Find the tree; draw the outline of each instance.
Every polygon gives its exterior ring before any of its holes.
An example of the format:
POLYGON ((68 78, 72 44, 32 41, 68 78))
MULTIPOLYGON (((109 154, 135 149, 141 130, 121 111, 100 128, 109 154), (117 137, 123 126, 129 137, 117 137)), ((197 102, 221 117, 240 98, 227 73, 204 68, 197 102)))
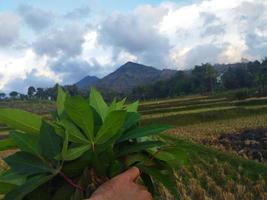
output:
POLYGON ((45 96, 45 92, 43 88, 38 88, 37 87, 35 96, 39 99, 44 99, 46 95, 45 96))
POLYGON ((5 93, 0 93, 0 99, 4 99, 6 95, 5 93))
POLYGON ((9 96, 13 99, 14 99, 18 96, 18 92, 14 91, 13 91, 9 93, 9 96))
POLYGON ((32 98, 36 91, 36 89, 32 86, 31 85, 28 89, 28 93, 27 93, 30 98, 32 98))
POLYGON ((59 85, 57 84, 55 84, 54 87, 50 88, 48 88, 45 90, 45 94, 48 99, 51 100, 56 100, 57 93, 57 89, 59 85))
POLYGON ((76 85, 67 85, 69 86, 65 86, 64 89, 72 96, 78 95, 79 91, 78 93, 78 89, 76 85))
POLYGON ((247 88, 253 86, 253 77, 249 71, 246 68, 242 67, 231 67, 223 74, 222 79, 222 83, 225 89, 232 89, 247 88))
POLYGON ((267 56, 262 62, 260 66, 260 69, 258 70, 257 81, 260 88, 261 93, 264 93, 266 88, 267 82, 267 56))
POLYGON ((213 93, 215 88, 216 80, 217 73, 216 72, 213 66, 208 63, 203 66, 203 68, 204 66, 206 70, 205 77, 208 81, 208 91, 213 93))
POLYGON ((213 66, 208 63, 204 64, 200 65, 202 66, 194 66, 196 67, 192 70, 193 86, 193 91, 198 92, 204 93, 205 92, 213 92, 216 82, 216 76, 217 74, 213 66))
POLYGON ((192 80, 191 75, 186 73, 183 71, 178 71, 176 75, 170 80, 170 84, 168 84, 172 87, 170 88, 172 96, 179 96, 191 93, 192 91, 192 80))
POLYGON ((27 96, 28 95, 22 94, 18 94, 20 100, 27 100, 28 99, 27 96))

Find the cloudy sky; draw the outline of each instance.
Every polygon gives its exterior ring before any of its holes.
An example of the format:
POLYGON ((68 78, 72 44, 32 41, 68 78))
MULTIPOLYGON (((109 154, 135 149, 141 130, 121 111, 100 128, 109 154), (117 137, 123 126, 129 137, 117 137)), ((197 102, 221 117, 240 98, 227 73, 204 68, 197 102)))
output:
POLYGON ((14 90, 25 92, 27 87, 31 85, 38 87, 49 87, 56 83, 65 84, 71 84, 76 82, 87 75, 95 75, 101 77, 113 71, 127 61, 134 61, 159 68, 186 69, 205 62, 216 63, 222 63, 239 62, 241 58, 254 59, 261 59, 267 55, 267 0, 176 0, 171 1, 157 0, 74 0, 0 0, 0 90, 8 92, 14 90))

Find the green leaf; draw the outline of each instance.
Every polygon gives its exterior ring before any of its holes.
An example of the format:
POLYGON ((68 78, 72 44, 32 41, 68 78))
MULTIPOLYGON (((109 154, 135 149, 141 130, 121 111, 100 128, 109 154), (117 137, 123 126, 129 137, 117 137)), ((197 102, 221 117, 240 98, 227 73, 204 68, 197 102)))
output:
POLYGON ((103 144, 105 143, 116 136, 121 129, 124 123, 126 112, 124 111, 113 111, 107 116, 103 124, 98 132, 96 136, 96 144, 103 144))
POLYGON ((53 190, 53 187, 49 187, 48 185, 50 184, 44 184, 35 189, 31 192, 27 194, 24 198, 24 199, 31 200, 50 200, 52 196, 51 194, 53 190))
POLYGON ((69 149, 68 150, 65 155, 64 157, 64 161, 65 160, 69 161, 74 160, 78 158, 84 154, 84 153, 90 149, 90 146, 88 145, 85 145, 81 146, 69 149))
POLYGON ((89 189, 91 187, 87 187, 92 184, 91 178, 88 172, 88 168, 85 168, 83 171, 83 172, 79 178, 77 182, 77 185, 81 186, 81 187, 86 189, 84 190, 86 191, 82 192, 78 189, 76 188, 74 193, 71 197, 71 200, 81 200, 86 198, 84 197, 88 197, 89 198, 93 192, 93 191, 89 189), (89 196, 88 194, 89 192, 89 196))
POLYGON ((122 163, 117 160, 115 160, 111 165, 110 167, 109 165, 109 174, 108 172, 109 176, 107 177, 114 177, 118 175, 123 171, 124 167, 122 163))
POLYGON ((16 185, 8 183, 2 182, 0 180, 0 194, 5 194, 9 192, 15 188, 16 186, 16 185))
POLYGON ((127 130, 138 124, 141 118, 141 115, 139 113, 131 112, 127 112, 126 119, 124 125, 124 130, 127 130))
POLYGON ((118 157, 126 155, 133 153, 139 152, 145 150, 152 148, 159 147, 165 144, 159 141, 144 141, 146 142, 142 142, 138 143, 128 146, 125 147, 118 150, 117 150, 116 154, 118 157))
POLYGON ((64 119, 62 120, 61 120, 60 124, 64 127, 66 132, 68 133, 69 137, 69 141, 76 143, 79 143, 88 144, 89 142, 81 132, 76 126, 76 125, 71 122, 71 121, 64 119))
POLYGON ((172 195, 174 195, 175 199, 180 199, 178 194, 178 190, 176 184, 174 180, 174 175, 168 171, 166 170, 161 170, 150 168, 143 167, 141 170, 158 181, 171 192, 172 195))
POLYGON ((155 164, 153 160, 151 160, 151 156, 147 154, 141 154, 137 153, 135 154, 127 155, 124 160, 125 165, 128 167, 130 167, 136 165, 137 163, 141 163, 145 166, 153 166, 155 164))
POLYGON ((153 182, 151 178, 148 174, 144 173, 142 173, 141 176, 142 180, 144 184, 147 188, 149 192, 153 195, 155 194, 155 187, 153 182))
POLYGON ((9 127, 13 129, 17 129, 25 132, 35 134, 39 134, 42 121, 42 118, 39 116, 25 111, 14 109, 0 109, 0 122, 5 124, 9 127))
POLYGON ((53 196, 52 200, 70 200, 70 196, 74 193, 74 188, 67 183, 65 184, 59 188, 58 189, 53 196))
POLYGON ((93 107, 91 107, 93 112, 94 124, 94 136, 96 135, 102 125, 103 122, 101 117, 93 107))
POLYGON ((0 140, 0 151, 4 151, 12 148, 15 148, 16 146, 15 142, 10 138, 6 138, 8 139, 4 139, 0 140))
POLYGON ((123 109, 125 103, 127 98, 126 97, 120 101, 119 100, 116 104, 116 110, 120 110, 123 109))
POLYGON ((165 125, 149 125, 149 126, 138 128, 135 129, 124 134, 119 138, 118 142, 126 141, 126 140, 138 138, 148 136, 155 135, 167 130, 171 128, 173 128, 173 126, 165 125))
POLYGON ((54 128, 56 134, 62 138, 64 139, 65 135, 65 130, 62 126, 62 125, 59 124, 61 123, 56 123, 52 124, 54 128))
POLYGON ((0 178, 0 182, 5 183, 7 183, 15 185, 21 185, 26 181, 26 177, 24 176, 19 175, 10 170, 6 171, 5 173, 1 174, 0 178))
POLYGON ((65 132, 65 135, 63 143, 62 151, 61 156, 63 160, 66 155, 68 150, 69 140, 69 136, 68 132, 65 132))
POLYGON ((137 101, 127 106, 127 112, 137 112, 139 104, 139 101, 137 101))
POLYGON ((31 154, 24 152, 16 152, 16 153, 4 159, 6 163, 10 166, 12 171, 19 174, 24 175, 31 175, 39 173, 45 173, 53 171, 53 169, 46 163, 37 157, 31 154))
POLYGON ((71 119, 78 127, 82 129, 82 130, 86 136, 91 142, 93 145, 94 141, 94 124, 93 113, 91 108, 87 101, 83 99, 83 98, 79 96, 73 97, 68 96, 65 103, 65 109, 68 115, 71 119))
POLYGON ((60 153, 62 149, 62 141, 61 137, 56 134, 53 126, 44 121, 43 120, 43 124, 42 124, 40 137, 39 144, 41 154, 47 157, 47 158, 54 159, 54 157, 60 153))
POLYGON ((15 143, 21 150, 35 155, 39 155, 39 150, 38 146, 39 138, 38 136, 26 134, 19 132, 15 131, 11 131, 10 136, 11 138, 15 143))
POLYGON ((57 100, 56 105, 57 103, 57 112, 59 116, 63 113, 65 105, 65 100, 67 96, 67 95, 61 87, 58 87, 58 91, 57 100))
POLYGON ((102 119, 103 122, 105 118, 108 110, 108 107, 106 103, 100 93, 93 87, 92 86, 90 93, 90 105, 98 112, 102 119))
POLYGON ((53 175, 48 175, 50 176, 44 175, 37 175, 39 176, 35 176, 29 179, 22 185, 9 192, 5 197, 5 200, 21 200, 28 194, 40 186, 47 182, 55 176, 53 175))
POLYGON ((62 168, 63 173, 70 177, 78 177, 82 172, 85 168, 89 166, 91 161, 92 155, 92 151, 89 151, 85 153, 77 159, 71 162, 65 162, 62 168))
POLYGON ((159 151, 155 154, 153 156, 158 159, 167 163, 172 167, 179 167, 184 164, 186 164, 188 156, 186 152, 184 150, 180 149, 177 147, 172 147, 163 151, 159 151))

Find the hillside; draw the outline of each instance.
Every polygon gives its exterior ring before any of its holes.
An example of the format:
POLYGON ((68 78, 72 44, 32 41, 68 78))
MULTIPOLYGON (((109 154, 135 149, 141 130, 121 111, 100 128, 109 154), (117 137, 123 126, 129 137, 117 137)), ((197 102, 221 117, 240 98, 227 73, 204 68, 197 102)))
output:
POLYGON ((91 86, 95 85, 99 79, 100 78, 98 78, 95 76, 86 76, 86 77, 82 79, 75 84, 79 90, 83 90, 90 87, 91 86))
POLYGON ((163 70, 159 70, 150 66, 140 64, 131 62, 127 62, 112 73, 99 80, 93 79, 92 82, 92 77, 86 77, 77 83, 76 84, 79 89, 86 89, 93 85, 101 89, 106 89, 115 91, 119 93, 128 93, 135 87, 140 85, 144 85, 151 84, 159 80, 165 80, 170 78, 177 72, 174 70, 165 69, 163 70))

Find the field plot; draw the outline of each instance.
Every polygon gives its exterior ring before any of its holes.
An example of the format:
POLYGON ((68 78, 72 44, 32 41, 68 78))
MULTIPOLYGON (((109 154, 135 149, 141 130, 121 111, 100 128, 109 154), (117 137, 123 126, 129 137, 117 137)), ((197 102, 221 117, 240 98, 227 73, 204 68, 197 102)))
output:
POLYGON ((143 123, 163 123, 172 124, 177 127, 168 133, 174 135, 181 139, 179 145, 184 147, 186 151, 190 151, 190 160, 188 164, 177 172, 177 187, 181 193, 182 199, 220 199, 224 200, 241 199, 267 199, 267 165, 250 161, 252 159, 266 164, 267 142, 266 132, 267 124, 267 102, 266 98, 254 98, 241 101, 232 101, 225 98, 195 97, 173 100, 159 101, 141 105, 141 111, 143 115, 143 123), (260 131, 260 141, 252 134, 260 131), (197 144, 202 144, 213 147, 212 149, 204 147, 197 144), (211 150, 213 149, 218 149, 221 151, 211 150), (244 159, 240 158, 241 155, 244 159), (224 153, 219 152, 224 151, 224 153))
MULTIPOLYGON (((143 102, 140 106, 140 111, 143 117, 142 124, 155 123, 173 124, 176 127, 164 135, 168 141, 172 136, 171 141, 179 145, 189 156, 188 162, 177 171, 177 189, 181 195, 181 199, 194 200, 208 200, 212 199, 217 200, 263 200, 267 199, 267 118, 267 98, 255 98, 239 101, 235 101, 224 98, 217 98, 205 96, 190 96, 187 97, 157 101, 143 102)), ((47 117, 54 108, 53 102, 7 102, 5 103, 0 103, 0 107, 5 107, 20 108, 25 110, 32 111, 47 117)), ((8 130, 6 127, 0 126, 0 137, 4 137, 8 130)), ((171 199, 167 193, 164 198, 162 195, 158 199, 171 199)), ((2 162, 0 162, 0 167, 2 170, 7 166, 2 162)), ((0 157, 4 156, 11 152, 1 152, 0 157)), ((158 192, 165 193, 163 190, 158 192)))

